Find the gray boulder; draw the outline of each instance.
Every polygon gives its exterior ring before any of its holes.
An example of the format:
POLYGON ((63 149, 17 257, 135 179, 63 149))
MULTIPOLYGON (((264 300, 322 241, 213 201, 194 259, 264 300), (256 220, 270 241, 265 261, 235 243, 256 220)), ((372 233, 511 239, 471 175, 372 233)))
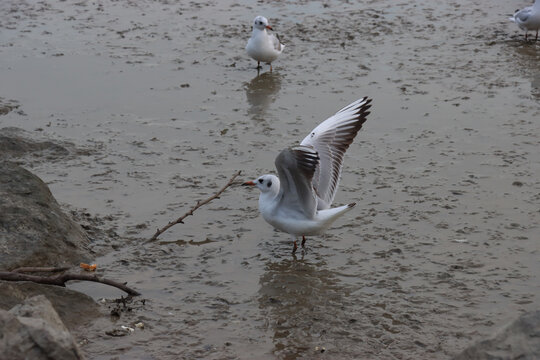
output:
POLYGON ((43 137, 40 132, 29 132, 19 128, 13 127, 5 127, 0 129, 0 159, 28 163, 45 160, 50 162, 61 161, 74 158, 81 155, 88 155, 92 151, 77 148, 73 143, 62 141, 52 141, 43 137))
POLYGON ((10 311, 0 310, 0 329, 9 329, 9 331, 3 331, 0 337, 0 357, 13 360, 24 359, 52 359, 61 360, 84 359, 72 336, 62 322, 52 305, 45 296, 40 295, 28 299, 22 304, 13 307, 10 311))
MULTIPOLYGON (((71 330, 76 330, 82 326, 86 325, 102 315, 99 305, 88 295, 63 287, 26 282, 16 282, 0 281, 0 309, 8 310, 24 301, 25 299, 39 295, 44 295, 52 304, 65 325, 71 330)), ((0 326, 0 338, 4 330, 0 326)))
POLYGON ((19 157, 31 154, 34 156, 44 155, 43 156, 52 158, 62 156, 70 154, 66 147, 47 140, 34 140, 30 138, 30 134, 27 132, 17 128, 2 128, 0 131, 0 151, 2 158, 8 158, 19 157))
POLYGON ((5 99, 2 97, 0 97, 0 116, 5 115, 13 111, 17 111, 16 112, 21 115, 25 115, 23 111, 19 109, 20 105, 18 101, 5 99))
POLYGON ((454 360, 508 360, 512 359, 527 360, 533 360, 540 359, 540 310, 527 313, 521 316, 493 337, 474 344, 455 357, 454 360))
POLYGON ((82 228, 64 214, 45 183, 39 178, 23 168, 8 161, 2 161, 0 165, 0 270, 11 270, 17 267, 26 266, 47 266, 70 265, 89 260, 87 247, 89 240, 82 228))

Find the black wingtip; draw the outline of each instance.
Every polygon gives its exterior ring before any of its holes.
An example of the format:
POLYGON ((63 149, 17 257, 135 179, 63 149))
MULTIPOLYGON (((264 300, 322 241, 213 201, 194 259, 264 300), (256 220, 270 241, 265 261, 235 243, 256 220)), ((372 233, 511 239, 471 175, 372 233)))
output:
POLYGON ((357 114, 366 116, 371 113, 368 111, 372 106, 372 99, 367 97, 365 97, 361 100, 365 101, 357 108, 357 114))

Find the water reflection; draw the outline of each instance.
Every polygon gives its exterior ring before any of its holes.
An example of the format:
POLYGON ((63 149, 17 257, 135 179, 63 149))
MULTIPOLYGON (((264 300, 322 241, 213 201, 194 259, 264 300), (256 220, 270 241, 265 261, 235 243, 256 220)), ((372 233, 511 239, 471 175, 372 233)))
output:
POLYGON ((531 95, 538 100, 540 100, 540 74, 536 74, 538 75, 534 76, 531 82, 531 95))
POLYGON ((258 300, 260 309, 265 315, 267 329, 273 334, 274 354, 280 358, 287 359, 294 359, 302 357, 313 358, 320 354, 323 348, 327 349, 335 345, 335 333, 338 332, 340 338, 345 339, 348 331, 347 326, 350 322, 347 313, 346 299, 350 291, 342 285, 332 272, 326 269, 324 260, 316 264, 301 260, 290 259, 267 263, 264 275, 260 279, 260 287, 258 300), (332 344, 327 343, 327 339, 334 339, 332 344))
POLYGON ((278 73, 267 72, 254 77, 245 87, 247 99, 250 106, 248 113, 254 120, 260 120, 264 118, 264 115, 269 106, 276 100, 281 86, 282 77, 278 73))
POLYGON ((535 45, 532 46, 527 42, 520 41, 515 47, 514 56, 516 63, 516 69, 518 69, 522 75, 531 79, 531 94, 533 98, 540 100, 540 76, 538 64, 540 63, 540 52, 535 45))

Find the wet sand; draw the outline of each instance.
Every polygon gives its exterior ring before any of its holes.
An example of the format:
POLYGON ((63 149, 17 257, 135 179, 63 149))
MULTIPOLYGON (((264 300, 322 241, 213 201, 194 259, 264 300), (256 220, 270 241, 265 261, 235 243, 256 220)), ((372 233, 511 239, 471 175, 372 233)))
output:
MULTIPOLYGON (((447 359, 524 312, 539 309, 540 139, 540 42, 524 42, 523 33, 506 18, 527 1, 450 1, 443 4, 384 1, 271 2, 254 5, 248 1, 184 2, 166 1, 34 2, 8 0, 0 2, 0 102, 17 108, 0 117, 0 127, 16 126, 51 139, 71 142, 89 154, 60 161, 27 160, 24 165, 47 182, 56 198, 66 206, 84 210, 121 236, 94 244, 94 250, 107 253, 95 259, 105 275, 126 281, 143 293, 144 302, 116 320, 105 318, 75 333, 87 358, 175 359, 180 358, 233 359, 318 359, 447 359), (274 170, 273 161, 280 149, 298 142, 318 123, 352 101, 366 95, 373 97, 373 112, 348 153, 336 205, 354 201, 359 205, 323 236, 308 238, 307 251, 294 260, 289 235, 274 231, 257 213, 257 192, 236 186, 152 243, 144 243, 157 229, 186 211, 195 202, 212 194, 238 169, 247 180, 274 170), (287 47, 270 74, 266 66, 258 77, 255 63, 243 53, 253 19, 258 13, 266 16, 287 47), (107 330, 142 321, 146 327, 122 338, 105 335, 107 330)), ((117 297, 121 294, 100 285, 73 284, 96 299, 117 297)))

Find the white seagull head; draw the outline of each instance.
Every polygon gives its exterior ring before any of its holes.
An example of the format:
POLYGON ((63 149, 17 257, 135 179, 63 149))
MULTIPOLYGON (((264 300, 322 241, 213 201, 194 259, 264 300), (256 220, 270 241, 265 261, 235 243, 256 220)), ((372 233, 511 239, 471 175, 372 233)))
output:
POLYGON ((259 177, 254 181, 249 181, 244 183, 243 185, 255 186, 259 189, 261 193, 265 193, 278 194, 280 187, 280 182, 278 177, 274 175, 270 174, 266 174, 259 177))
POLYGON ((253 23, 253 27, 254 29, 263 30, 268 29, 272 30, 272 28, 273 27, 269 26, 267 18, 266 18, 262 16, 256 16, 253 23))

